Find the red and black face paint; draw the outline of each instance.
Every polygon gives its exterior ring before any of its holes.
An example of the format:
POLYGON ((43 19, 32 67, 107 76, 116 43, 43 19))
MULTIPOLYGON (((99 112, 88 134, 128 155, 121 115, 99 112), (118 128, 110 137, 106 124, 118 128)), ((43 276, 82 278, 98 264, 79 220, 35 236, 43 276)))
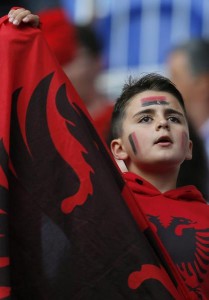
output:
POLYGON ((153 105, 168 105, 169 103, 167 102, 165 97, 163 96, 150 96, 152 97, 148 97, 141 99, 141 102, 143 107, 153 105))
POLYGON ((134 132, 130 134, 128 138, 131 146, 134 153, 135 154, 137 154, 138 151, 137 150, 139 146, 138 143, 135 132, 134 132))

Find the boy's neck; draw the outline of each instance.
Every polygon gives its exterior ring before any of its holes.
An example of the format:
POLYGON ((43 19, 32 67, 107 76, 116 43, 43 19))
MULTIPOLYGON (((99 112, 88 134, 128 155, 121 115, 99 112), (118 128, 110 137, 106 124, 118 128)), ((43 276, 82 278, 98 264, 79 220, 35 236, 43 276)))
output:
POLYGON ((153 169, 152 171, 138 170, 128 170, 138 175, 143 178, 154 186, 162 193, 176 188, 176 184, 179 170, 173 170, 172 168, 172 170, 153 172, 153 169))

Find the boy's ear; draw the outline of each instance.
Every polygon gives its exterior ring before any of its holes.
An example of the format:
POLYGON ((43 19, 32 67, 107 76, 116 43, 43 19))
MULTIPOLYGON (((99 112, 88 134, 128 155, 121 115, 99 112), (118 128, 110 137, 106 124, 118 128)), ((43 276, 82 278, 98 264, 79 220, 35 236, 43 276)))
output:
POLYGON ((189 143, 186 156, 185 159, 186 160, 191 160, 192 158, 193 143, 190 139, 189 142, 189 143))
POLYGON ((122 142, 120 138, 116 139, 115 139, 111 141, 110 147, 114 157, 117 160, 126 160, 128 156, 128 155, 124 148, 123 147, 122 142))

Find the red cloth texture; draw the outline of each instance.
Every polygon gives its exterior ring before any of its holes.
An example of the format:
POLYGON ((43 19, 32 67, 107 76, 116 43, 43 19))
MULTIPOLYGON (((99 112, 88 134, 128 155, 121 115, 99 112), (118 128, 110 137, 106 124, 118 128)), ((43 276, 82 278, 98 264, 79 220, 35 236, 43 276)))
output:
POLYGON ((43 10, 38 14, 40 18, 42 30, 47 41, 50 47, 54 53, 60 64, 63 65, 72 61, 75 56, 77 49, 77 42, 76 31, 74 25, 69 16, 67 16, 64 10, 60 8, 51 8, 53 9, 43 10))
POLYGON ((188 186, 182 187, 162 193, 151 184, 133 173, 128 172, 124 174, 125 180, 133 192, 136 200, 136 205, 140 207, 146 215, 153 230, 157 233, 175 264, 177 269, 182 277, 190 292, 190 299, 208 299, 209 293, 209 207, 200 192, 193 186, 188 186))
POLYGON ((0 79, 1 84, 0 119, 0 221, 1 225, 0 248, 0 299, 19 299, 23 300, 34 299, 81 299, 85 300, 98 299, 118 300, 123 299, 150 299, 154 300, 189 299, 186 288, 178 274, 172 272, 173 266, 156 239, 142 211, 138 208, 130 191, 117 167, 93 126, 91 120, 83 103, 52 54, 40 30, 23 24, 19 27, 13 26, 6 16, 0 20, 0 64, 1 68, 0 79), (137 223, 133 218, 124 200, 136 209, 137 223))

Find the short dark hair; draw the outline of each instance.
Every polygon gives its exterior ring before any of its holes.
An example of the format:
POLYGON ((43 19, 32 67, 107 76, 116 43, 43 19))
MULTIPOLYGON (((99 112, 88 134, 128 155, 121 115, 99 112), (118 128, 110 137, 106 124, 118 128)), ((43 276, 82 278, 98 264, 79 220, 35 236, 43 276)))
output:
POLYGON ((109 138, 109 142, 114 139, 120 137, 122 133, 122 123, 125 113, 127 105, 132 99, 135 95, 143 92, 149 90, 154 91, 158 91, 167 92, 173 95, 178 101, 183 109, 186 116, 186 112, 182 95, 172 82, 167 78, 163 76, 156 73, 150 73, 143 76, 138 79, 130 76, 128 82, 124 84, 121 95, 119 97, 116 101, 112 115, 110 134, 109 138))

